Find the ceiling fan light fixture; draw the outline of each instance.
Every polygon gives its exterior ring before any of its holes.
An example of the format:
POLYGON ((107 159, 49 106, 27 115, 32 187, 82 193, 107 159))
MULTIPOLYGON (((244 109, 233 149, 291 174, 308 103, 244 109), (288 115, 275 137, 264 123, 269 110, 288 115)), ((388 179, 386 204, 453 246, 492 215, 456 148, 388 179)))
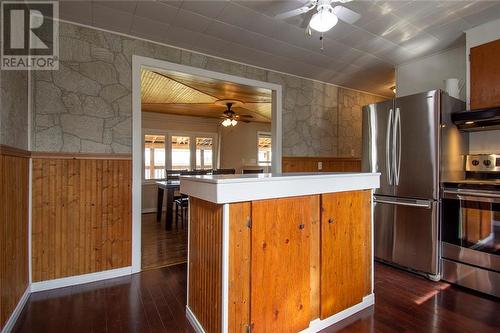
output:
POLYGON ((232 119, 231 121, 230 119, 230 123, 232 126, 236 126, 238 122, 234 119, 232 119))
POLYGON ((312 17, 309 24, 310 28, 311 28, 319 32, 325 32, 333 28, 338 22, 338 17, 334 14, 331 6, 323 6, 318 8, 318 11, 312 17))
POLYGON ((230 119, 228 118, 226 119, 224 119, 221 124, 225 127, 227 127, 231 125, 232 123, 230 119))

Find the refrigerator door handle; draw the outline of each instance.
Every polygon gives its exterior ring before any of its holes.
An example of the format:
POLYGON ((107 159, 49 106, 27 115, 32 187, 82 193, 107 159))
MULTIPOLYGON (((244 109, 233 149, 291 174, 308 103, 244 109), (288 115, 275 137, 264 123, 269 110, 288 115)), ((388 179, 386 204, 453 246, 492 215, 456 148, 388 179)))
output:
POLYGON ((411 202, 398 201, 392 200, 388 200, 375 197, 374 200, 375 203, 380 203, 397 205, 402 206, 417 207, 421 208, 430 209, 432 208, 432 203, 431 201, 419 200, 415 200, 411 202))
POLYGON ((400 109, 396 107, 395 112, 393 140, 394 144, 394 171, 395 185, 399 185, 400 172, 401 158, 401 120, 400 109))
MULTIPOLYGON (((390 154, 390 144, 392 131, 393 123, 393 110, 392 107, 389 111, 389 115, 388 120, 386 138, 386 158, 387 176, 387 180, 389 185, 393 185, 392 182, 393 178, 392 173, 392 166, 393 159, 391 155, 390 154)), ((394 150, 393 148, 392 153, 394 150)))

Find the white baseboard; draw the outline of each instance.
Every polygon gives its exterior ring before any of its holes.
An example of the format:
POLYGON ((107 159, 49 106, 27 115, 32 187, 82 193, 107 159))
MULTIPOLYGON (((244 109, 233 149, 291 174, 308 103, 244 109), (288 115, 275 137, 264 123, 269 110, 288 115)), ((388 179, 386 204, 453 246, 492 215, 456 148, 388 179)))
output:
POLYGON ((31 285, 31 292, 35 292, 59 288, 76 285, 93 282, 119 277, 132 274, 132 270, 131 265, 127 267, 104 271, 69 277, 45 281, 37 282, 33 282, 31 285))
MULTIPOLYGON (((364 309, 368 308, 374 304, 374 294, 366 295, 361 302, 351 307, 323 320, 317 319, 310 322, 310 326, 304 330, 298 333, 315 333, 320 331, 351 316, 364 309)), ((188 320, 191 324, 197 333, 205 333, 205 332, 202 326, 199 322, 194 314, 188 306, 186 306, 186 316, 188 320)))
POLYGON ((23 294, 20 299, 17 305, 9 318, 6 322, 2 330, 1 329, 1 333, 10 333, 12 330, 28 299, 30 294, 30 287, 28 286, 23 294))
POLYGON ((205 332, 202 326, 194 314, 189 307, 190 306, 186 306, 186 316, 188 320, 191 324, 196 332, 199 333, 205 333, 205 332))
POLYGON ((366 295, 361 302, 353 306, 334 315, 322 320, 318 319, 311 321, 310 326, 304 330, 299 333, 313 333, 318 332, 334 324, 351 316, 360 311, 373 305, 374 303, 374 294, 366 295))

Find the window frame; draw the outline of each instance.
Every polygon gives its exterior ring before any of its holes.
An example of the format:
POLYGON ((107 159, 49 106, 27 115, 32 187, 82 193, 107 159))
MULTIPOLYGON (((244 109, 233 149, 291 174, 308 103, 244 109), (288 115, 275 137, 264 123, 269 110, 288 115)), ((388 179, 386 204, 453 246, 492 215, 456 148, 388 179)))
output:
POLYGON ((191 131, 167 130, 162 129, 142 128, 142 180, 143 184, 152 184, 160 179, 145 179, 145 135, 160 135, 165 136, 165 169, 172 169, 172 156, 171 152, 172 146, 172 136, 182 136, 190 138, 189 146, 190 148, 190 169, 196 168, 196 138, 201 137, 208 138, 212 138, 213 147, 212 152, 212 168, 218 168, 219 162, 219 158, 218 133, 213 132, 191 131))

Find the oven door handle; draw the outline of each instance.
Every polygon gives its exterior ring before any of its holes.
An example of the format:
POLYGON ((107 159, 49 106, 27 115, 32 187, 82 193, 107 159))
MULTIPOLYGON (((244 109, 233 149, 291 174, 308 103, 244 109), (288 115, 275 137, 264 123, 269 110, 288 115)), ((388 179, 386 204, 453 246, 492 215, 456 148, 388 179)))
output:
POLYGON ((446 194, 453 194, 459 196, 479 197, 494 198, 500 198, 500 194, 496 192, 490 191, 475 191, 453 190, 444 190, 443 192, 446 194))

